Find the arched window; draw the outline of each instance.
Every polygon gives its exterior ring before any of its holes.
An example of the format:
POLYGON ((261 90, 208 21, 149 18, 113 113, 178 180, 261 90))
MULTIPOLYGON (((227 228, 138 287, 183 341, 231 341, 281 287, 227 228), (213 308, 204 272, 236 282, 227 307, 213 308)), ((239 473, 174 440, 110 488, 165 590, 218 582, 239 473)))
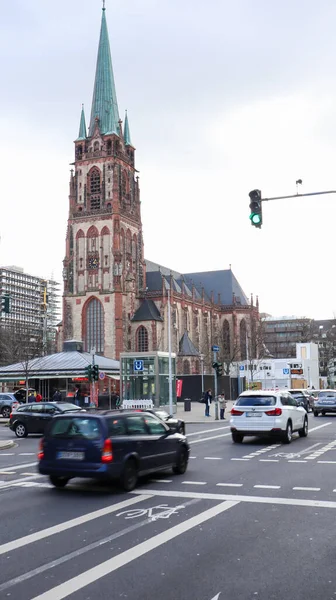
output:
POLYGON ((94 169, 91 171, 90 178, 90 193, 97 194, 95 193, 100 193, 100 174, 98 169, 94 169))
POLYGON ((185 359, 183 362, 183 374, 190 374, 190 363, 188 359, 185 359))
POLYGON ((195 360, 194 365, 194 372, 195 374, 199 374, 200 372, 200 362, 197 358, 197 360, 195 360))
POLYGON ((109 140, 107 142, 107 154, 110 155, 112 154, 112 142, 113 141, 109 140))
POLYGON ((125 172, 123 172, 122 177, 122 195, 125 196, 127 191, 127 180, 125 172))
POLYGON ((131 254, 131 234, 130 230, 127 230, 126 235, 126 252, 129 254, 131 254))
POLYGON ((224 359, 230 359, 230 328, 229 323, 225 318, 223 325, 223 355, 224 359))
POLYGON ((97 353, 104 353, 104 314, 101 302, 97 298, 93 298, 85 305, 84 330, 85 352, 91 352, 94 348, 97 353))
POLYGON ((69 236, 69 245, 70 255, 74 254, 73 253, 73 229, 74 228, 70 227, 69 236))
POLYGON ((241 360, 246 360, 247 356, 247 332, 246 321, 243 319, 240 323, 240 346, 241 360))
POLYGON ((148 333, 147 329, 143 326, 140 326, 140 327, 137 332, 137 344, 136 344, 138 353, 139 352, 148 352, 148 333))

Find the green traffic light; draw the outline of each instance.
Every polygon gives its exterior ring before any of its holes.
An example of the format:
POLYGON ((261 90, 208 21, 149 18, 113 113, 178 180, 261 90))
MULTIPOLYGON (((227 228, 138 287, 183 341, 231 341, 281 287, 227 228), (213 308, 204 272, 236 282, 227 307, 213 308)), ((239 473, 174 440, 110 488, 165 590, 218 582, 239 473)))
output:
POLYGON ((252 214, 251 213, 250 218, 253 224, 260 224, 261 222, 261 215, 259 214, 252 214))

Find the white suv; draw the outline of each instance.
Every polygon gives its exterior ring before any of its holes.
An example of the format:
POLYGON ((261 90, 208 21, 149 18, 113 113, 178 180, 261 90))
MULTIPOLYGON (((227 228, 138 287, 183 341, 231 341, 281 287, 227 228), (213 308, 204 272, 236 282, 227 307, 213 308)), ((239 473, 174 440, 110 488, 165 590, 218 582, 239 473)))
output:
POLYGON ((305 409, 299 405, 293 396, 285 391, 247 391, 240 394, 231 411, 231 417, 230 422, 233 443, 242 443, 244 436, 257 436, 274 435, 280 437, 286 443, 290 443, 292 439, 292 433, 297 430, 301 438, 308 436, 308 418, 305 409))

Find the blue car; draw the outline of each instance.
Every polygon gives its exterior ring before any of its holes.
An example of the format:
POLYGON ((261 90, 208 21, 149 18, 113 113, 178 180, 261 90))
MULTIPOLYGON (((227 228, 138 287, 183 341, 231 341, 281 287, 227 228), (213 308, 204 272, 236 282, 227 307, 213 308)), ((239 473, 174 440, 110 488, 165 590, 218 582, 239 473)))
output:
POLYGON ((114 412, 108 411, 103 413, 72 413, 53 417, 40 443, 38 469, 41 474, 49 475, 51 483, 57 487, 63 488, 71 478, 79 477, 92 478, 103 481, 111 481, 118 480, 125 491, 131 491, 137 485, 138 477, 171 468, 177 474, 184 474, 187 468, 189 456, 189 445, 186 437, 175 431, 153 414, 128 412, 114 412))

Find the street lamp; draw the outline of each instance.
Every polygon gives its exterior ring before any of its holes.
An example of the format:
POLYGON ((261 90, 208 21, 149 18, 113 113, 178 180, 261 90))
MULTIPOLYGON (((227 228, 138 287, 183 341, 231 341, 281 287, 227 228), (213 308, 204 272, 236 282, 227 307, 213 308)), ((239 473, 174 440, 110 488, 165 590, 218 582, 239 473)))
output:
POLYGON ((200 354, 201 368, 201 378, 202 392, 202 396, 204 392, 204 355, 202 354, 200 354))

